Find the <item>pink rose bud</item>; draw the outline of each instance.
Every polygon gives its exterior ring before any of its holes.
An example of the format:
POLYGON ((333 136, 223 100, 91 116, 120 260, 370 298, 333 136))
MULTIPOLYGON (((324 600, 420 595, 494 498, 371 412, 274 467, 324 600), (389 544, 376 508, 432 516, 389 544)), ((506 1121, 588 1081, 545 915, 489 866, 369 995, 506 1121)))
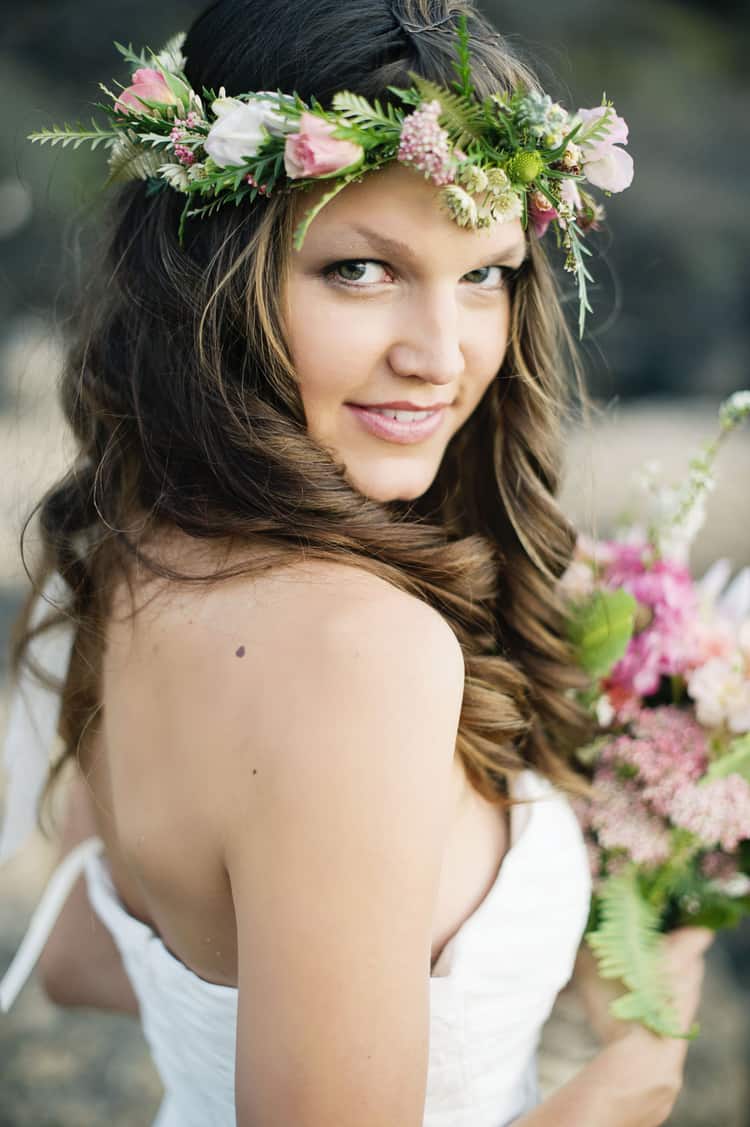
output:
POLYGON ((558 212, 540 192, 534 192, 528 202, 528 213, 536 235, 540 239, 545 233, 551 221, 558 217, 558 212))
POLYGON ((123 91, 115 103, 115 109, 123 114, 134 110, 141 113, 148 113, 148 108, 140 99, 167 104, 177 104, 178 100, 171 91, 162 74, 157 70, 149 68, 140 68, 134 72, 132 85, 123 91))
POLYGON ((299 132, 288 135, 286 139, 284 161, 287 174, 291 179, 321 176, 337 172, 361 162, 364 156, 364 149, 359 145, 351 142, 335 139, 332 135, 336 127, 312 114, 306 112, 301 115, 299 132))

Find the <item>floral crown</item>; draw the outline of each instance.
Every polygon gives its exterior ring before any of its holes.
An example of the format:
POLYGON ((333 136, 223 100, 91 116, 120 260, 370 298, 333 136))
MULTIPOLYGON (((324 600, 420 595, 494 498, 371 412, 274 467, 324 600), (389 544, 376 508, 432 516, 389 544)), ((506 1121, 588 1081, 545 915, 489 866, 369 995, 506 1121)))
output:
POLYGON ((297 188, 330 178, 332 186, 306 214, 295 231, 294 246, 299 250, 312 219, 343 187, 393 160, 415 168, 441 189, 440 202, 457 225, 477 229, 520 218, 525 231, 530 220, 539 238, 553 222, 557 244, 566 250, 565 270, 576 275, 579 301, 579 337, 583 336, 586 311, 591 312, 585 283, 593 281, 582 256, 592 254, 580 237, 589 228, 597 230, 606 210, 581 185, 587 181, 608 195, 628 188, 633 176, 633 158, 620 146, 628 141, 628 126, 604 95, 600 106, 570 114, 546 94, 524 88, 479 99, 472 84, 467 20, 464 14, 456 30, 455 80, 448 89, 410 72, 411 88, 387 87, 401 104, 373 102, 347 90, 336 93, 328 111, 312 96, 309 106, 295 93, 261 91, 227 97, 225 89, 194 92, 185 75, 184 32, 172 38, 161 51, 136 53, 116 42, 115 46, 133 69, 132 84, 116 95, 100 83, 113 104, 93 103, 109 117, 109 128, 55 128, 29 134, 29 140, 77 147, 84 142, 110 149, 108 181, 147 179, 150 192, 170 187, 187 196, 177 232, 181 246, 186 219, 210 215, 226 203, 269 196, 280 187, 297 188))

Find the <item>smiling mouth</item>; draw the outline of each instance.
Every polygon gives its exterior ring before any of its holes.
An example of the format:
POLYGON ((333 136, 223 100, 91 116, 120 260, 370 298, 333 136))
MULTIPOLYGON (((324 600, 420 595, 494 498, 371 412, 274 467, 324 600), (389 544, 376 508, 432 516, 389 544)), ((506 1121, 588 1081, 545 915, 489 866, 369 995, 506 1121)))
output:
POLYGON ((355 404, 347 403, 349 409, 368 433, 380 439, 403 445, 419 442, 431 437, 440 427, 447 412, 447 406, 440 406, 437 410, 403 411, 391 408, 387 409, 366 407, 355 404))

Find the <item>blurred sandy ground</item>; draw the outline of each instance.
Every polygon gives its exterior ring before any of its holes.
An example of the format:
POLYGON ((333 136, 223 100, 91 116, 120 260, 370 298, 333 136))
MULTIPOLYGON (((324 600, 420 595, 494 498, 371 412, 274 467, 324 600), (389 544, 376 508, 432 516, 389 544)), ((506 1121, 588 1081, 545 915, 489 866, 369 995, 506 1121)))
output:
MULTIPOLYGON (((85 1010, 67 1011, 49 1004, 33 976, 9 1015, 0 1016, 0 1127, 86 1127, 107 1122, 113 1127, 151 1124, 162 1091, 137 1025, 131 1018, 85 1010)), ((24 519, 33 503, 64 468, 71 449, 54 400, 61 346, 44 323, 31 319, 19 325, 0 359, 7 396, 0 418, 0 641, 16 608, 24 580, 17 540, 24 519)), ((563 505, 578 522, 603 534, 633 496, 629 475, 647 459, 658 456, 669 480, 679 480, 694 449, 714 433, 717 402, 692 402, 688 405, 671 403, 616 406, 588 434, 576 433, 571 440, 563 505)), ((670 1123, 674 1127, 750 1127, 749 1054, 750 928, 722 937, 709 952, 700 1039, 690 1048, 685 1088, 670 1123)), ((747 485, 750 480, 750 433, 735 435, 720 456, 720 486, 711 500, 709 520, 694 551, 693 562, 698 575, 716 556, 727 555, 738 565, 750 562, 750 536, 747 485)), ((8 965, 55 860, 55 847, 40 836, 0 874, 0 973, 8 965)), ((595 1050, 574 999, 564 991, 544 1032, 541 1059, 542 1086, 547 1093, 571 1076, 595 1050)), ((4 652, 0 661, 1 696, 0 731, 4 731, 7 690, 4 652)))

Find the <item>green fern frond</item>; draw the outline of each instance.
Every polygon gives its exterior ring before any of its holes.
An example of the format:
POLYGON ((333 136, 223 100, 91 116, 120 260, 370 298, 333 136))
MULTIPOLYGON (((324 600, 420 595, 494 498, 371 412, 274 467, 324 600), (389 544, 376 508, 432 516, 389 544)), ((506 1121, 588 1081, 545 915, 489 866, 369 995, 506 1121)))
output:
POLYGON ((154 148, 148 150, 135 143, 125 134, 121 132, 118 140, 117 147, 112 154, 109 165, 109 175, 105 185, 109 186, 112 182, 134 179, 146 179, 159 175, 159 168, 164 164, 164 155, 154 148))
POLYGON ((481 104, 473 102, 460 95, 446 90, 437 84, 410 71, 410 76, 424 101, 439 100, 441 107, 441 119, 451 134, 454 145, 460 148, 464 148, 473 141, 480 139, 487 130, 487 126, 481 104))
POLYGON ((100 144, 104 143, 106 147, 110 147, 117 141, 118 131, 100 128, 95 121, 91 118, 92 130, 85 130, 79 122, 76 130, 66 123, 61 127, 54 127, 27 135, 29 140, 43 144, 48 143, 52 146, 59 145, 66 147, 72 143, 75 150, 83 143, 91 143, 92 151, 100 144))
POLYGON ((421 96, 412 89, 401 88, 394 85, 388 85, 387 90, 397 95, 404 104, 416 107, 421 103, 421 96))
POLYGON ((384 109, 377 98, 372 105, 366 98, 349 91, 342 91, 335 94, 332 101, 334 109, 355 126, 365 127, 373 124, 390 131, 400 132, 402 116, 395 107, 389 104, 384 109))
POLYGON ((600 973, 604 978, 621 979, 630 991, 610 1005, 611 1014, 623 1020, 639 1022, 659 1035, 680 1038, 691 1037, 694 1033, 684 1034, 679 1030, 662 956, 662 941, 659 929, 659 914, 644 898, 640 890, 635 866, 631 865, 619 875, 607 879, 598 894, 599 922, 598 929, 586 937, 596 956, 600 973))
POLYGON ((126 61, 136 67, 148 67, 150 64, 150 60, 146 58, 144 51, 139 54, 135 53, 131 43, 126 47, 115 40, 114 46, 126 61))

